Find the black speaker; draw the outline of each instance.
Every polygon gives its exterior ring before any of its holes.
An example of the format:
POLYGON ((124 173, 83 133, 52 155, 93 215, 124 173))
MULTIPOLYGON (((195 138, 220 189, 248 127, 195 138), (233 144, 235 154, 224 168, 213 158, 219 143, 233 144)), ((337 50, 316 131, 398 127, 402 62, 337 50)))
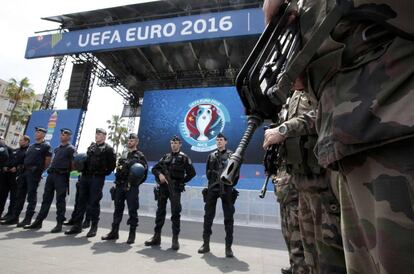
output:
POLYGON ((89 99, 88 96, 88 92, 91 79, 92 70, 93 68, 93 64, 89 62, 74 64, 73 67, 70 82, 67 99, 67 109, 82 109, 86 111, 87 109, 89 99))

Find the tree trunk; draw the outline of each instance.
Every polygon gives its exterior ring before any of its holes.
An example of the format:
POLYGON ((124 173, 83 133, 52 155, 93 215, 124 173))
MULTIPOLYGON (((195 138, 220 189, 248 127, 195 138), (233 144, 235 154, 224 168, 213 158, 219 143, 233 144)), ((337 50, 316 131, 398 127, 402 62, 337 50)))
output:
POLYGON ((6 127, 4 135, 4 139, 6 140, 10 125, 11 125, 13 115, 18 104, 18 101, 16 101, 14 107, 13 105, 13 109, 11 111, 8 123, 7 122, 7 127, 6 127))

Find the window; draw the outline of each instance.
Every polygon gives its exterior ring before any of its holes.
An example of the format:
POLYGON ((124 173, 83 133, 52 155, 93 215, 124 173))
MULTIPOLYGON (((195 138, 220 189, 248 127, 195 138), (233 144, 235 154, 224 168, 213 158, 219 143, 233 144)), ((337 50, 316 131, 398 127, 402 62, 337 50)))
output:
POLYGON ((8 123, 9 118, 10 117, 6 115, 1 119, 0 124, 1 127, 6 127, 8 123))
POLYGON ((7 111, 11 111, 13 108, 15 104, 15 102, 11 100, 10 99, 7 109, 7 111))
POLYGON ((11 141, 11 145, 15 146, 16 145, 18 144, 19 140, 19 134, 14 134, 12 139, 11 141))
POLYGON ((15 126, 16 131, 20 131, 24 128, 23 127, 22 123, 18 121, 16 124, 16 128, 15 126))

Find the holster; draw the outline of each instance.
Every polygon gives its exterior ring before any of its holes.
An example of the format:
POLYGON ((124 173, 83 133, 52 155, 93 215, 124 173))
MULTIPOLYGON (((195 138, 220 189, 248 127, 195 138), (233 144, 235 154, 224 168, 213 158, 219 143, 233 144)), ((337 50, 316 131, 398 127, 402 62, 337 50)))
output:
POLYGON ((155 186, 153 190, 154 194, 154 199, 156 202, 159 198, 160 194, 160 190, 158 186, 155 186))
POLYGON ((322 174, 324 170, 321 166, 318 165, 318 162, 314 153, 313 150, 317 141, 317 136, 310 135, 312 136, 304 136, 289 138, 285 139, 286 165, 287 173, 292 174, 315 175, 322 174))
POLYGON ((232 191, 232 202, 234 205, 236 201, 238 196, 239 196, 239 191, 237 189, 233 188, 232 191))
POLYGON ((203 200, 205 204, 207 201, 208 189, 207 187, 203 189, 202 192, 203 200))

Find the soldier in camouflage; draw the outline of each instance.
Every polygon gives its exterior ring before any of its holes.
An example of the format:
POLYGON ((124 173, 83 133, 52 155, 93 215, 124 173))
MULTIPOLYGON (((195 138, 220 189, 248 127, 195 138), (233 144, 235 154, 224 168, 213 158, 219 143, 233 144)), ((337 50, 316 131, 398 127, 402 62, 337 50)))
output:
MULTIPOLYGON (((295 86, 296 90, 293 94, 289 103, 287 120, 276 128, 266 130, 264 144, 265 148, 272 144, 284 142, 284 155, 287 171, 291 176, 289 184, 299 192, 298 222, 304 253, 305 263, 301 262, 297 265, 293 264, 292 273, 346 273, 340 226, 340 214, 339 203, 332 190, 332 186, 337 182, 331 180, 331 172, 322 168, 318 165, 313 153, 313 149, 316 138, 314 125, 315 113, 317 102, 311 95, 304 91, 302 82, 298 80, 295 86)), ((295 219, 291 218, 290 222, 295 223, 295 219)))
MULTIPOLYGON (((388 0, 353 0, 355 8, 351 11, 362 16, 345 16, 336 26, 320 47, 308 66, 309 88, 319 99, 317 123, 318 138, 315 150, 320 164, 325 167, 340 170, 339 188, 342 216, 342 227, 347 269, 348 273, 413 273, 414 261, 411 257, 414 252, 414 169, 412 158, 414 147, 413 101, 414 97, 414 25, 411 17, 414 11, 414 2, 409 0, 392 1, 388 0)), ((334 1, 314 0, 304 2, 300 13, 301 29, 305 42, 335 3, 334 1)), ((264 7, 266 18, 271 18, 277 11, 282 1, 276 0, 266 0, 264 7)))

